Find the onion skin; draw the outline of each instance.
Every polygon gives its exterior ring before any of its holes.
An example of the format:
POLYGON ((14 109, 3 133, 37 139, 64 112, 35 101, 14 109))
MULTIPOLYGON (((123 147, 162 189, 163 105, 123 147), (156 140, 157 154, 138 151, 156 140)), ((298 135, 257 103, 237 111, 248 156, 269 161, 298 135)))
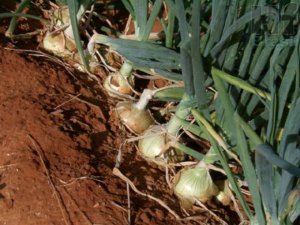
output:
POLYGON ((178 162, 184 160, 185 156, 183 152, 179 150, 172 147, 170 143, 172 143, 170 141, 169 134, 165 132, 165 128, 163 126, 159 125, 155 125, 150 127, 147 131, 143 133, 143 138, 139 140, 138 145, 138 149, 142 157, 146 159, 154 162, 159 165, 163 165, 166 163, 166 159, 169 162, 178 162))
POLYGON ((130 101, 126 101, 124 102, 119 102, 116 107, 116 111, 121 120, 126 127, 134 133, 136 134, 140 134, 142 133, 152 125, 155 123, 155 122, 149 111, 149 110, 140 109, 136 108, 134 103, 130 101))
POLYGON ((211 199, 219 193, 218 187, 214 184, 212 179, 207 168, 201 167, 190 168, 184 169, 177 174, 175 183, 174 192, 176 196, 180 199, 183 204, 184 202, 186 206, 192 206, 196 199, 204 203, 211 199), (186 204, 187 202, 191 204, 186 204))
POLYGON ((43 47, 44 49, 57 55, 62 55, 65 51, 65 45, 64 36, 62 32, 57 33, 59 34, 54 35, 47 33, 43 40, 43 47))
POLYGON ((161 135, 162 129, 162 127, 158 125, 154 125, 156 126, 153 126, 144 133, 144 138, 140 139, 138 143, 139 150, 143 157, 149 158, 150 159, 154 159, 165 151, 166 145, 166 141, 165 137, 162 133, 161 135))
POLYGON ((118 97, 126 95, 132 95, 133 93, 130 80, 127 82, 122 76, 117 73, 113 74, 112 74, 107 77, 103 85, 106 90, 110 96, 114 97, 118 97))
POLYGON ((52 34, 48 32, 44 38, 43 41, 43 47, 45 50, 50 52, 60 57, 67 58, 67 57, 71 57, 76 50, 75 44, 73 40, 65 36, 63 32, 60 32, 56 34, 52 34))
MULTIPOLYGON (((70 57, 76 50, 75 42, 70 37, 69 39, 63 31, 58 31, 60 32, 53 33, 47 32, 43 40, 43 48, 48 51, 60 57, 70 57)), ((59 29, 62 26, 69 23, 70 19, 69 18, 69 12, 68 7, 62 7, 55 10, 54 9, 53 16, 53 26, 59 29)))

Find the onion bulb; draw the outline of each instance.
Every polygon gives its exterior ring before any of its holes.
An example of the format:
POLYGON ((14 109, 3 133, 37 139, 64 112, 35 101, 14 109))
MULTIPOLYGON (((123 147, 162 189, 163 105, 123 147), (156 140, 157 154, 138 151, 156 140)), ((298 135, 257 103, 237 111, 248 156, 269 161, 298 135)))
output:
POLYGON ((46 35, 43 40, 43 48, 48 51, 60 57, 68 57, 72 56, 73 52, 77 51, 75 45, 74 40, 73 40, 65 36, 63 32, 52 34, 48 32, 47 31, 46 35))
POLYGON ((199 200, 203 203, 209 200, 214 196, 216 196, 219 192, 218 187, 215 185, 207 168, 203 167, 197 167, 184 169, 177 174, 175 178, 175 184, 174 191, 175 195, 179 198, 184 207, 192 206, 195 202, 195 200, 199 200))
POLYGON ((127 62, 124 62, 124 63, 119 70, 113 74, 109 75, 105 81, 104 86, 105 88, 108 92, 108 94, 114 97, 118 97, 126 95, 132 95, 133 91, 134 81, 134 79, 132 75, 132 70, 133 68, 131 64, 127 62))
POLYGON ((70 25, 65 28, 67 29, 64 29, 60 30, 61 27, 70 23, 69 12, 69 11, 68 7, 63 7, 56 9, 53 13, 53 24, 56 29, 57 27, 57 31, 51 32, 47 32, 43 40, 43 45, 42 47, 46 50, 60 57, 71 57, 76 51, 76 47, 74 39, 72 37, 72 30, 70 25))
POLYGON ((117 104, 116 111, 121 120, 126 127, 134 133, 139 134, 143 133, 147 128, 154 124, 154 120, 149 110, 146 109, 147 106, 153 95, 153 91, 145 88, 138 102, 134 103, 132 101, 128 101, 120 102, 117 104))
POLYGON ((178 162, 184 160, 185 156, 183 152, 173 147, 172 147, 170 135, 166 132, 164 127, 160 125, 153 125, 155 126, 151 126, 143 135, 143 138, 139 140, 138 145, 138 149, 143 158, 154 162, 160 165, 165 163, 166 161, 169 162, 178 162))
MULTIPOLYGON (((145 159, 149 159, 153 161, 158 164, 165 164, 169 162, 178 162, 184 160, 185 155, 179 148, 175 148, 176 144, 180 141, 178 137, 178 133, 181 128, 181 124, 179 118, 185 118, 189 115, 190 111, 185 104, 185 100, 182 100, 177 107, 175 114, 169 121, 169 122, 164 125, 151 126, 148 130, 144 132, 143 137, 139 140, 138 145, 139 151, 145 159)), ((158 90, 157 90, 152 94, 154 95, 158 90)))
POLYGON ((154 124, 154 120, 149 110, 145 109, 141 109, 137 108, 135 104, 131 101, 126 101, 124 102, 119 102, 116 107, 116 111, 121 120, 126 127, 131 131, 136 134, 140 134, 144 132, 147 128, 154 124))
POLYGON ((104 83, 104 87, 110 96, 114 97, 118 97, 126 95, 131 95, 133 92, 132 88, 133 80, 134 79, 128 79, 128 80, 121 75, 120 75, 118 71, 117 73, 110 75, 107 77, 104 83))
MULTIPOLYGON (((133 66, 127 61, 125 61, 117 72, 114 73, 109 75, 106 79, 103 86, 111 97, 122 97, 129 96, 133 94, 134 81, 134 77, 132 76, 133 66)), ((95 54, 95 45, 96 43, 101 44, 106 44, 106 46, 109 42, 106 35, 94 34, 90 39, 87 46, 87 50, 91 56, 95 54)))

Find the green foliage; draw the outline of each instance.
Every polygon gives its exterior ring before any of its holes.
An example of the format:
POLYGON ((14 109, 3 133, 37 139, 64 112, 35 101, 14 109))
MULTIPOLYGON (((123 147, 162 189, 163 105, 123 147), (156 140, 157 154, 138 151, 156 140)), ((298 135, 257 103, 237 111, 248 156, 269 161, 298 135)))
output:
POLYGON ((179 26, 181 41, 179 46, 180 50, 180 63, 186 94, 198 101, 198 110, 191 110, 199 125, 196 129, 200 130, 199 135, 203 137, 203 132, 218 154, 222 167, 226 172, 234 191, 252 222, 260 224, 284 224, 295 219, 298 211, 298 199, 294 196, 291 201, 291 194, 298 191, 297 180, 300 173, 299 166, 300 162, 299 139, 300 124, 299 79, 299 27, 293 25, 299 18, 299 5, 292 4, 269 6, 266 2, 258 6, 240 3, 242 13, 237 13, 229 4, 237 5, 237 1, 223 1, 220 3, 212 0, 212 17, 207 30, 206 36, 200 36, 200 27, 201 9, 205 8, 198 1, 194 1, 190 9, 186 9, 182 1, 177 0, 174 2, 168 1, 169 6, 174 5, 179 26), (213 128, 226 135, 227 145, 234 148, 241 161, 245 179, 251 193, 256 215, 252 215, 228 166, 228 157, 217 143, 218 138, 208 132, 213 128), (218 91, 218 97, 213 106, 217 118, 214 124, 210 125, 205 96, 207 73, 213 65, 219 68, 210 70, 213 80, 212 86, 218 91), (290 28, 297 30, 296 35, 289 39, 285 39, 285 32, 290 28), (258 37, 259 43, 254 43, 261 29, 269 33, 258 37), (266 27, 260 27, 262 18, 267 20, 266 27), (206 46, 203 55, 200 55, 200 45, 206 46), (245 39, 241 39, 244 34, 249 36, 245 39), (252 158, 255 152, 255 164, 252 158), (254 63, 248 63, 251 58, 254 63), (293 215, 292 219, 287 217, 293 215), (258 26, 253 29, 253 25, 258 26))
MULTIPOLYGON (((215 150, 219 162, 226 173, 235 194, 252 224, 289 224, 294 221, 299 213, 299 198, 293 193, 299 193, 298 183, 300 159, 299 139, 300 125, 300 109, 299 37, 300 28, 296 25, 299 20, 299 2, 292 2, 270 5, 264 1, 251 4, 245 1, 195 1, 185 5, 183 0, 165 1, 175 13, 180 35, 179 49, 180 57, 175 64, 171 64, 163 47, 156 47, 158 63, 154 63, 152 56, 156 45, 150 44, 148 48, 143 42, 132 42, 126 51, 121 43, 115 49, 136 64, 149 68, 170 69, 170 73, 174 69, 171 65, 180 65, 182 76, 176 76, 184 82, 185 92, 191 102, 195 100, 197 104, 186 104, 187 108, 192 108, 192 114, 199 126, 192 125, 192 133, 207 139, 215 150), (255 210, 253 215, 242 194, 235 175, 231 171, 228 165, 232 157, 225 151, 222 141, 238 155, 244 172, 242 176, 238 178, 247 182, 252 198, 255 210), (214 102, 208 102, 206 93, 208 83, 218 91, 218 97, 214 102), (143 52, 138 54, 144 61, 136 60, 131 54, 139 46, 143 52), (206 15, 211 13, 211 19, 205 21, 209 26, 201 27, 206 15), (289 28, 296 32, 294 36, 290 37, 285 36, 289 28), (206 33, 200 36, 202 29, 206 33)), ((206 156, 199 156, 178 143, 184 152, 199 160, 206 156)), ((189 123, 183 118, 179 118, 181 125, 185 128, 189 123)))
POLYGON ((67 0, 67 3, 69 10, 71 25, 75 43, 82 63, 87 71, 89 70, 89 64, 86 55, 85 55, 81 41, 78 25, 78 22, 83 14, 85 10, 91 3, 92 5, 93 0, 79 0, 81 1, 75 0, 67 0))

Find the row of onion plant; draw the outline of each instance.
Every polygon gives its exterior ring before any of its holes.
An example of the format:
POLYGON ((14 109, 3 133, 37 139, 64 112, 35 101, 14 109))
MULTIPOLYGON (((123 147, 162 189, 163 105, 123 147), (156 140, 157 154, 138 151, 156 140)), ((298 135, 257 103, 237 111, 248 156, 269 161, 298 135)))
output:
MULTIPOLYGON (((78 51, 78 61, 86 71, 90 71, 96 60, 95 54, 98 45, 106 46, 124 57, 124 62, 116 73, 108 75, 104 85, 110 96, 125 99, 116 105, 116 112, 123 124, 134 134, 139 136, 137 145, 138 152, 144 159, 168 168, 187 160, 194 162, 192 166, 185 166, 174 176, 172 188, 185 210, 210 200, 226 205, 233 204, 242 222, 247 220, 251 224, 267 225, 292 224, 300 214, 299 182, 300 172, 300 150, 299 146, 300 118, 300 70, 299 66, 300 38, 299 20, 300 2, 295 0, 285 1, 270 1, 202 0, 155 0, 121 0, 124 6, 129 12, 134 24, 134 35, 129 40, 127 35, 120 35, 116 38, 103 34, 93 33, 84 50, 80 37, 80 25, 87 9, 93 8, 94 1, 83 1, 68 0, 59 2, 63 6, 53 14, 55 30, 45 36, 44 43, 45 48, 60 56, 68 50, 66 39, 71 41, 78 51), (165 123, 159 124, 148 108, 148 102, 162 102, 173 103, 176 107, 170 118, 165 123), (157 89, 144 89, 140 95, 136 90, 134 71, 142 72, 145 78, 168 80, 168 85, 157 89), (204 141, 208 145, 191 148, 181 137, 184 132, 194 139, 204 141), (155 20, 161 20, 162 32, 153 39, 151 34, 155 20), (211 174, 212 169, 224 175, 222 179, 217 179, 211 174), (65 41, 51 42, 60 35, 65 41), (245 193, 250 193, 251 201, 248 201, 245 193), (241 168, 241 172, 235 172, 234 167, 241 168)), ((16 17, 29 1, 23 1, 13 18, 7 34, 12 35, 16 22, 16 17)))
MULTIPOLYGON (((206 8, 198 1, 192 1, 190 7, 185 5, 183 1, 168 1, 169 9, 176 12, 180 32, 179 61, 184 89, 184 93, 173 116, 167 124, 150 126, 144 133, 138 145, 140 153, 147 159, 160 163, 165 163, 183 160, 185 153, 200 161, 197 165, 191 168, 184 168, 177 177, 174 192, 183 202, 184 207, 199 201, 205 202, 215 196, 224 196, 225 191, 219 191, 209 173, 209 164, 222 168, 228 179, 227 185, 235 194, 251 224, 291 224, 299 214, 299 191, 298 178, 300 174, 299 165, 299 66, 295 64, 299 58, 299 30, 296 24, 299 18, 299 4, 295 2, 273 5, 253 5, 246 1, 242 2, 231 1, 232 4, 213 1, 206 7, 211 7, 212 17, 204 36, 200 38, 201 28, 200 12, 206 8), (205 155, 182 144, 178 135, 190 115, 197 121, 198 126, 194 127, 194 132, 211 143, 211 150, 205 155), (251 193, 254 210, 253 212, 242 193, 241 182, 251 193), (243 168, 243 174, 234 174, 230 168, 230 164, 233 159, 243 168), (219 96, 212 101, 208 98, 207 86, 214 89, 219 96), (260 36, 262 19, 266 19, 269 33, 260 36), (284 37, 288 29, 292 29, 293 33, 291 38, 284 37), (289 135, 296 136, 291 142, 287 141, 289 135), (246 33, 248 38, 241 39, 246 33), (207 66, 203 62, 211 61, 207 66), (190 11, 185 11, 185 6, 190 11)), ((156 69, 168 68, 165 61, 172 53, 164 54, 167 49, 144 42, 132 42, 132 53, 123 50, 122 43, 127 46, 126 41, 115 44, 112 39, 108 44, 136 64, 156 69), (146 50, 146 54, 134 56, 136 49, 146 50), (152 59, 151 45, 160 57, 152 59), (158 67, 149 66, 151 63, 158 67)), ((228 187, 224 203, 228 205, 229 192, 228 187)), ((174 55, 173 62, 178 62, 174 55)), ((170 67, 171 72, 177 69, 170 67)))

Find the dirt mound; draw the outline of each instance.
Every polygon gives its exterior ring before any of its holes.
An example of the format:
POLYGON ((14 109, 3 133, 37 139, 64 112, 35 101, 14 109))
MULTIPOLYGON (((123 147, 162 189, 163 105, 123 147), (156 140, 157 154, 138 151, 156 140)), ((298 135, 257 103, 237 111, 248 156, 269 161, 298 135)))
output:
MULTIPOLYGON (((92 181, 93 175, 97 173, 95 167, 91 166, 93 160, 98 160, 93 151, 97 151, 91 140, 107 142, 109 135, 105 123, 106 119, 100 107, 93 107, 92 111, 88 105, 77 100, 70 101, 70 94, 77 94, 81 86, 71 82, 62 68, 54 67, 42 62, 38 63, 31 62, 8 50, 1 48, 0 53, 0 121, 1 127, 0 131, 1 171, 1 201, 0 224, 63 224, 64 220, 71 221, 75 224, 84 224, 86 219, 94 223, 122 224, 123 218, 123 212, 112 204, 114 198, 109 196, 105 189, 101 187, 101 178, 94 177, 100 182, 92 181), (92 156, 88 157, 84 151, 90 151, 92 156), (84 131, 88 131, 86 135, 79 135, 84 131), (64 103, 63 107, 58 103, 64 103), (55 186, 51 185, 51 181, 55 186)), ((103 111, 109 108, 103 105, 103 111)), ((103 147, 103 151, 109 151, 103 147)))

